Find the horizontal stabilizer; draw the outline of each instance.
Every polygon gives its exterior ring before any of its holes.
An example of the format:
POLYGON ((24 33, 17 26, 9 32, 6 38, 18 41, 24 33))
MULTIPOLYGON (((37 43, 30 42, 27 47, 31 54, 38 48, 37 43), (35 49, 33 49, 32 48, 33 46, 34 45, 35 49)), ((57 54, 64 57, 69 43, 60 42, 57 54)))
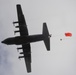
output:
POLYGON ((49 35, 49 33, 46 23, 43 23, 43 29, 44 41, 46 48, 49 52, 50 49, 50 39, 51 35, 49 35))

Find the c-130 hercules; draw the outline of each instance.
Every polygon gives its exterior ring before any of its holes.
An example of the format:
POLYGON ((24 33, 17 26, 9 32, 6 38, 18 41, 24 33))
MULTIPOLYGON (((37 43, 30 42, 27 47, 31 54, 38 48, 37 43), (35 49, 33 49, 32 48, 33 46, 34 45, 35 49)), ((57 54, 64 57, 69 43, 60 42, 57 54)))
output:
POLYGON ((15 27, 20 29, 18 30, 20 31, 15 31, 15 33, 18 32, 20 32, 20 36, 12 37, 6 39, 1 42, 8 45, 13 45, 13 44, 17 45, 21 45, 23 46, 16 49, 24 49, 22 50, 24 51, 19 54, 23 54, 23 56, 19 56, 19 58, 24 58, 26 66, 27 71, 28 73, 31 72, 31 52, 30 43, 33 42, 42 41, 43 40, 45 44, 47 51, 50 51, 50 39, 51 35, 49 34, 48 29, 46 23, 43 23, 43 33, 42 34, 34 35, 29 35, 28 32, 27 26, 25 20, 21 7, 21 6, 22 5, 18 4, 15 6, 17 7, 18 21, 14 22, 13 23, 13 24, 18 23, 18 26, 15 27))

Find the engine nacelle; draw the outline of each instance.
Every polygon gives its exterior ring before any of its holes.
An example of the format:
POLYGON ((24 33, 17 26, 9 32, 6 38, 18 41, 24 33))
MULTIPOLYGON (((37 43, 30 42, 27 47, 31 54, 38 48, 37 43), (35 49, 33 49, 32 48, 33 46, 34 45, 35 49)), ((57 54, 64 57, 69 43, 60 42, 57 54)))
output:
POLYGON ((22 27, 22 25, 17 25, 19 26, 14 26, 17 28, 22 27))
POLYGON ((23 47, 19 47, 19 48, 16 49, 18 50, 23 49, 21 48, 23 47))
POLYGON ((15 26, 15 28, 19 28, 19 26, 15 26))
POLYGON ((16 21, 14 22, 12 23, 14 24, 18 23, 20 22, 16 21))
POLYGON ((20 56, 17 58, 21 59, 19 58, 24 58, 24 56, 20 56))
POLYGON ((14 33, 21 32, 18 30, 16 31, 14 31, 14 33))
POLYGON ((17 48, 18 53, 20 49, 21 51, 22 47, 18 47, 20 48, 17 48))
POLYGON ((20 52, 20 54, 25 54, 22 52, 20 52))

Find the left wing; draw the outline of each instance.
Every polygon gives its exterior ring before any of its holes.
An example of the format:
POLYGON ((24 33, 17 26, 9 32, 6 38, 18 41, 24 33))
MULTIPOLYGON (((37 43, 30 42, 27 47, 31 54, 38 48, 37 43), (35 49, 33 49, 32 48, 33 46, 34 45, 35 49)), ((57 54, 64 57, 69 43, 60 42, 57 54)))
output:
POLYGON ((28 31, 27 27, 24 16, 22 12, 21 5, 18 4, 17 7, 17 11, 18 21, 14 22, 13 23, 13 24, 18 23, 19 25, 15 27, 20 29, 18 30, 20 31, 15 31, 15 33, 18 32, 20 32, 20 36, 23 36, 28 35, 28 31))
MULTIPOLYGON (((18 22, 12 22, 15 23, 19 23, 19 25, 15 27, 17 28, 18 26, 19 30, 20 31, 15 31, 15 33, 18 32, 20 32, 20 36, 27 36, 28 35, 28 31, 27 27, 24 16, 22 12, 21 5, 18 4, 17 7, 17 12, 18 18, 18 22)), ((23 52, 19 53, 24 55, 19 57, 20 58, 24 58, 27 70, 27 72, 31 72, 31 55, 30 44, 22 44, 22 45, 23 52)))

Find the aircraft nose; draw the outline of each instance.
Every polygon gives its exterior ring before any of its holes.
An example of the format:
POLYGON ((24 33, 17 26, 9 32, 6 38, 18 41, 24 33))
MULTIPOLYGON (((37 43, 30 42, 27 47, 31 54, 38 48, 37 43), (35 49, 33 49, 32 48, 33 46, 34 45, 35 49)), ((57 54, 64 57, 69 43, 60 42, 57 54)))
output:
POLYGON ((5 43, 4 39, 2 42, 1 40, 1 43, 5 43))

